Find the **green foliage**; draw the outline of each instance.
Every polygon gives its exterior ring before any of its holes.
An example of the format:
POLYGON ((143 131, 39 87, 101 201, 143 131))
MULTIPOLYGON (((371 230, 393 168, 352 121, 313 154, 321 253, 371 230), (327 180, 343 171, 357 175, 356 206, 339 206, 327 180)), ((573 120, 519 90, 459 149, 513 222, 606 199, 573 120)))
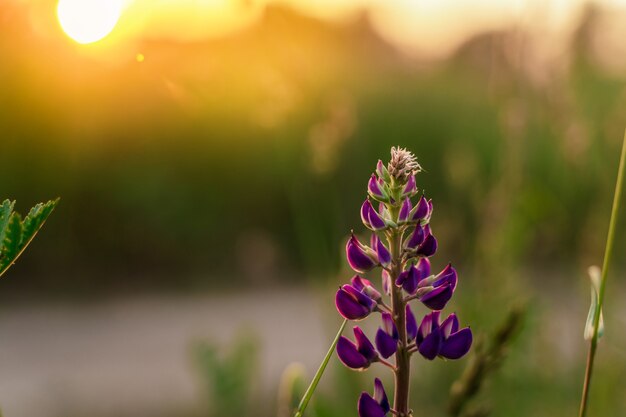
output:
POLYGON ((251 415, 251 411, 258 412, 259 404, 254 405, 251 397, 253 384, 258 363, 258 344, 256 338, 246 335, 238 340, 228 349, 229 353, 225 356, 221 355, 217 346, 204 342, 198 343, 194 348, 194 357, 210 399, 211 409, 211 415, 225 417, 251 415))
POLYGON ((14 202, 6 200, 0 206, 0 275, 1 277, 17 259, 41 228, 58 203, 58 199, 44 203, 40 203, 33 207, 28 214, 23 220, 20 214, 14 211, 14 202))

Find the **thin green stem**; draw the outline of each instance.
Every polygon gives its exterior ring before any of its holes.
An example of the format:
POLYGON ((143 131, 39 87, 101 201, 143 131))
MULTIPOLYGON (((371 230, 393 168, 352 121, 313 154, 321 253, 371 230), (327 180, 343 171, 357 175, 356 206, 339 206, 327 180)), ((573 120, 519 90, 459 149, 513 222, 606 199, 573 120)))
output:
POLYGON ((309 386, 300 402, 298 407, 295 413, 294 412, 294 417, 302 417, 304 412, 307 407, 310 400, 324 372, 331 357, 340 338, 347 323, 347 320, 344 319, 328 351, 309 386))
POLYGON ((610 264, 612 255, 618 213, 621 206, 621 197, 623 185, 626 160, 626 131, 625 131, 617 177, 607 239, 606 243, 598 298, 598 302, 596 306, 593 325, 593 336, 590 342, 584 380, 579 413, 579 417, 585 417, 587 412, 588 398, 593 370, 595 355, 597 347, 599 324, 604 298, 608 268, 610 264))

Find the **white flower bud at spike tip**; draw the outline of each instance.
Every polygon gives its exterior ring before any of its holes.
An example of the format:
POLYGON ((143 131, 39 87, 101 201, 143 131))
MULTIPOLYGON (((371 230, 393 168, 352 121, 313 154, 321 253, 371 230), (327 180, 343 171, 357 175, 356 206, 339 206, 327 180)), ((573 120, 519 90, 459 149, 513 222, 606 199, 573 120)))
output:
POLYGON ((404 148, 396 147, 391 147, 391 159, 388 165, 388 172, 393 178, 401 184, 405 184, 408 180, 410 176, 422 171, 421 167, 417 161, 416 156, 404 148))

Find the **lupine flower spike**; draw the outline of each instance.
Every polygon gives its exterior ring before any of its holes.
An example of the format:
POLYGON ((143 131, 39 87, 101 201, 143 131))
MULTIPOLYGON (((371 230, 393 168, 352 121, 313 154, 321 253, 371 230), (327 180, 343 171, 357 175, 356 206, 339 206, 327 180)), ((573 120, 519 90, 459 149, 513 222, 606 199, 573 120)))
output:
POLYGON ((360 217, 365 227, 373 232, 369 246, 362 243, 352 234, 346 245, 346 257, 351 268, 360 275, 381 267, 382 292, 375 288, 375 284, 359 275, 354 275, 349 284, 342 285, 336 293, 335 302, 338 311, 346 320, 361 320, 380 312, 381 325, 376 333, 373 344, 360 327, 354 327, 354 341, 342 336, 337 343, 337 354, 342 363, 351 369, 364 370, 376 362, 385 365, 394 373, 395 391, 393 409, 390 405, 381 381, 376 378, 374 396, 364 391, 358 401, 359 417, 385 417, 391 412, 398 417, 409 417, 413 415, 409 403, 410 359, 415 352, 429 360, 439 357, 447 359, 459 359, 468 352, 472 344, 472 334, 469 327, 460 329, 457 316, 453 313, 440 322, 441 311, 450 301, 457 287, 458 273, 449 263, 439 274, 432 274, 430 258, 436 253, 438 244, 430 225, 434 204, 423 195, 418 196, 416 175, 423 170, 414 155, 405 149, 393 147, 391 151, 391 161, 386 165, 379 160, 367 184, 367 197, 361 206, 360 217), (418 324, 410 303, 416 299, 429 311, 418 324), (386 361, 395 355, 395 364, 386 361))

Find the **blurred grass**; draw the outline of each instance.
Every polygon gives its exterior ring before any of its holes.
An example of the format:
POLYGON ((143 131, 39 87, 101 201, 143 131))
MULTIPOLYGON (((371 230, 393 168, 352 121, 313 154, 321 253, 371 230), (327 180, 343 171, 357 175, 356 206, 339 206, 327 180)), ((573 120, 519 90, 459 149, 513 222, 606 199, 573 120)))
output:
MULTIPOLYGON (((277 8, 256 29, 227 40, 193 44, 173 55, 168 44, 145 44, 145 51, 157 63, 137 68, 137 62, 106 70, 79 56, 79 81, 63 78, 64 63, 47 62, 45 69, 61 85, 43 83, 34 98, 28 93, 27 75, 39 80, 42 76, 31 67, 30 57, 15 57, 16 45, 0 44, 0 55, 11 58, 0 94, 1 121, 4 135, 0 166, 0 186, 6 196, 28 202, 47 195, 61 195, 67 203, 54 221, 58 235, 46 235, 15 273, 29 276, 45 291, 101 291, 110 288, 157 285, 175 289, 218 284, 222 274, 239 275, 243 282, 325 275, 341 266, 341 247, 348 230, 360 227, 354 215, 364 195, 365 180, 378 158, 385 158, 391 145, 400 144, 414 150, 427 171, 418 182, 436 202, 435 226, 445 256, 484 272, 498 260, 499 266, 518 265, 540 269, 562 264, 585 265, 598 256, 605 223, 618 133, 626 121, 623 109, 626 85, 593 63, 585 20, 571 42, 571 65, 542 84, 511 53, 524 42, 524 34, 516 31, 485 34, 468 41, 449 60, 425 68, 395 53, 360 21, 347 28, 333 27, 277 8), (238 62, 226 48, 229 44, 264 47, 272 53, 251 56, 250 66, 229 71, 238 62), (296 53, 275 35, 300 24, 305 28, 294 35, 311 48, 308 55, 296 53), (188 66, 198 54, 213 54, 219 66, 205 74, 188 66), (314 61, 321 56, 333 57, 332 68, 316 70, 314 61), (259 252, 268 254, 262 268, 245 265, 259 252), (163 91, 164 82, 184 96, 182 103, 163 91), (100 86, 112 85, 115 101, 100 86), (326 35, 312 41, 307 35, 322 32, 326 35), (177 66, 166 66, 168 58, 177 60, 177 66), (210 282, 201 272, 211 271, 210 282)), ((36 40, 16 38, 16 42, 37 48, 36 40)), ((535 69, 551 74, 551 67, 535 69)))

